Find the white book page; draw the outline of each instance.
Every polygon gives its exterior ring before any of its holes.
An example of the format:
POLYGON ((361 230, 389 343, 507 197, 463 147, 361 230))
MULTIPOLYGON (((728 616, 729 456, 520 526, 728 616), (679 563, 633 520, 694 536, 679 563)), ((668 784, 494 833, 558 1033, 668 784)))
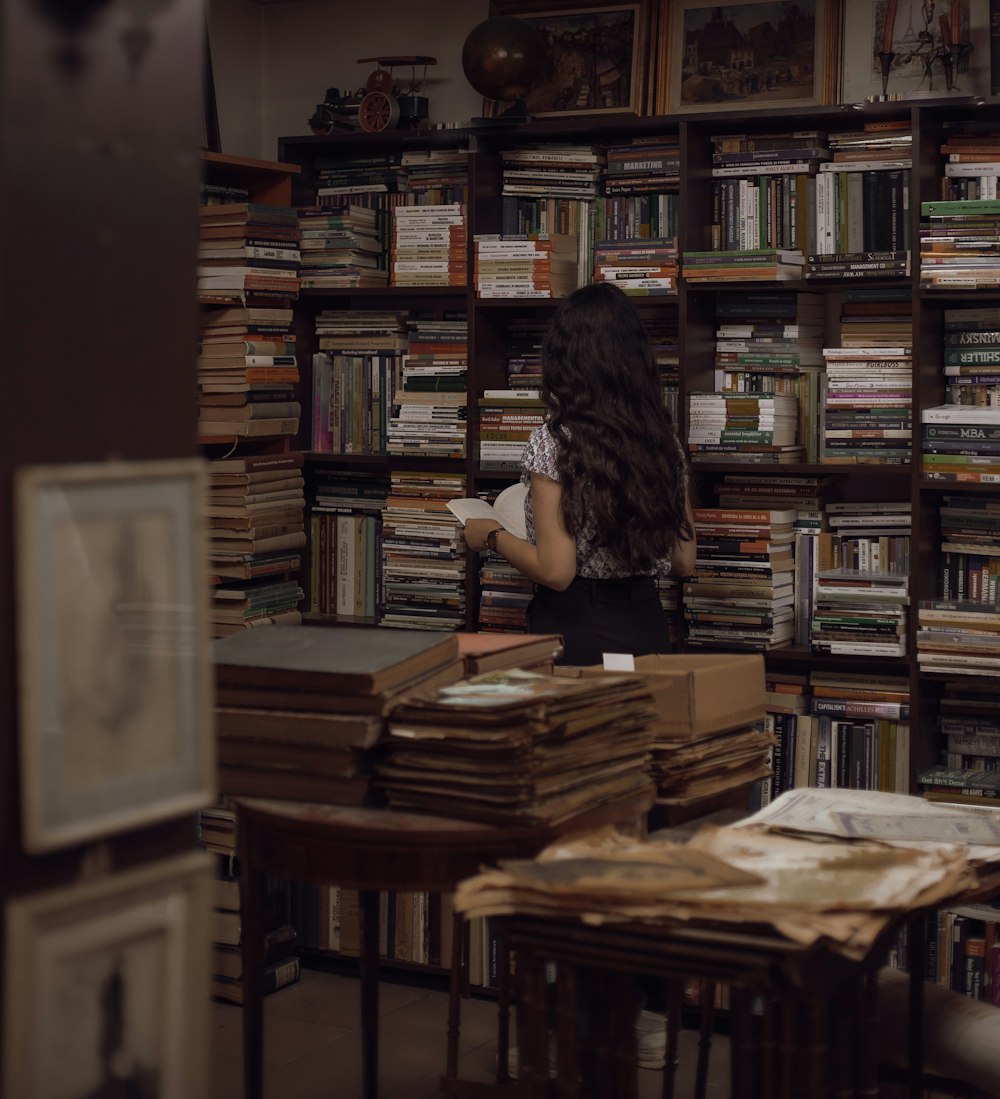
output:
POLYGON ((519 482, 503 490, 498 496, 493 506, 478 498, 466 498, 449 501, 446 507, 464 524, 469 518, 487 518, 495 521, 505 529, 519 538, 526 539, 527 535, 524 508, 528 486, 519 482))

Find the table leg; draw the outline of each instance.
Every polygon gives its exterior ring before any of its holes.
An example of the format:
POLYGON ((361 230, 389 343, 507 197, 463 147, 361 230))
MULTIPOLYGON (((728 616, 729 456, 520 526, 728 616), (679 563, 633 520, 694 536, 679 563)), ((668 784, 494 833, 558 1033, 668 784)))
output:
POLYGON ((467 956, 464 933, 466 927, 461 915, 457 911, 453 917, 452 947, 447 1032, 446 1076, 449 1081, 457 1079, 459 1048, 461 999, 464 983, 465 960, 467 956))
POLYGON ((497 999, 498 1025, 497 1081, 502 1084, 508 1080, 510 1033, 510 952, 506 936, 502 929, 498 927, 496 932, 499 936, 498 947, 497 999))
POLYGON ((682 1008, 682 977, 673 977, 667 983, 666 1057, 663 1076, 661 1099, 674 1099, 678 1062, 678 1045, 682 1008))
POLYGON ((378 956, 379 936, 379 892, 372 890, 360 890, 359 895, 361 1011, 363 1094, 364 1099, 378 1099, 378 1036, 379 960, 378 956))
POLYGON ((244 997, 242 1022, 243 1034, 244 1099, 263 1099, 263 985, 264 951, 263 910, 265 887, 265 875, 254 868, 250 856, 251 842, 249 834, 250 828, 238 817, 238 848, 240 863, 241 962, 244 997))
POLYGON ((696 1099, 705 1099, 707 1084, 707 1078, 713 1031, 716 988, 716 982, 711 980, 702 980, 700 986, 701 1008, 696 1077, 694 1094, 696 1099))
POLYGON ((908 1093, 911 1099, 921 1099, 923 1091, 924 996, 926 975, 926 951, 928 930, 926 914, 920 913, 911 920, 908 927, 908 955, 910 975, 908 1006, 908 1093))

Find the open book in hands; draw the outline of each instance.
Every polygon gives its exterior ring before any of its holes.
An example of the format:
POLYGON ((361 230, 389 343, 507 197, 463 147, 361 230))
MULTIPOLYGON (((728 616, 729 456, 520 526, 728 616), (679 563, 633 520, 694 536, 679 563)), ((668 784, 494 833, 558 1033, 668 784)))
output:
POLYGON ((465 498, 449 501, 446 506, 464 525, 467 520, 474 518, 487 518, 495 521, 505 529, 519 538, 526 539, 527 534, 524 507, 528 486, 522 483, 517 483, 503 490, 497 497, 493 506, 479 498, 465 498))

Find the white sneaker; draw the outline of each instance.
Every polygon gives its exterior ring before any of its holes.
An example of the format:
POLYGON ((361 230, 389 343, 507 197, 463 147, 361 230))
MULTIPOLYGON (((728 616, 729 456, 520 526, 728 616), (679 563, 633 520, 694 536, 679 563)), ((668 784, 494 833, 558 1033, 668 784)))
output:
POLYGON ((666 1036, 666 1015, 641 1009, 635 1025, 639 1067, 646 1069, 661 1069, 665 1066, 667 1041, 666 1036))

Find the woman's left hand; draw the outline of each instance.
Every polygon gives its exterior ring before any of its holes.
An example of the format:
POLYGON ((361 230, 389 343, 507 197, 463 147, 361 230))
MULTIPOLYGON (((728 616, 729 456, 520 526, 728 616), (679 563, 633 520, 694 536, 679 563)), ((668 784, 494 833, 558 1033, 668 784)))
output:
POLYGON ((490 531, 497 529, 501 524, 495 520, 486 518, 469 518, 464 525, 464 534, 468 547, 475 551, 481 551, 487 548, 486 543, 486 538, 490 531))

